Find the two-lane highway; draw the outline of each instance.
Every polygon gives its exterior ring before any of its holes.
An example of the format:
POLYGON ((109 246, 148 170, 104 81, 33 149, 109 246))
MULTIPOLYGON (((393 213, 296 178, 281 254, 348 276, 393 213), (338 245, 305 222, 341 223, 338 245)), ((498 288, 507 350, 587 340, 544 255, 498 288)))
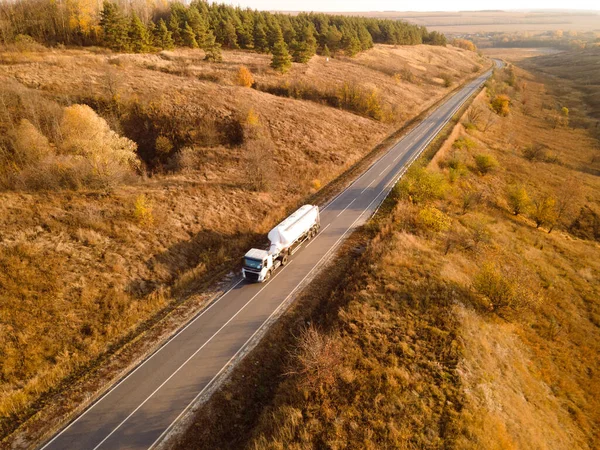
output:
POLYGON ((225 294, 216 300, 165 344, 45 445, 43 449, 147 449, 156 445, 191 405, 217 380, 219 376, 253 340, 264 326, 331 255, 346 236, 372 216, 398 179, 461 106, 484 82, 485 82, 490 71, 471 82, 455 94, 426 118, 339 195, 321 210, 321 232, 313 240, 306 242, 285 267, 276 272, 267 284, 249 284, 240 280, 225 294))

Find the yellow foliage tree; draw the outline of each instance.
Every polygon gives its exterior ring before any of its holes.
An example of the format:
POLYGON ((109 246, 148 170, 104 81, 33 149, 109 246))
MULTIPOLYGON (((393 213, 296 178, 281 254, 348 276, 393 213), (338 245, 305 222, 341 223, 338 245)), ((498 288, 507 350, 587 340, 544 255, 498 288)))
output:
POLYGON ((507 200, 509 207, 511 211, 514 215, 518 215, 524 212, 529 208, 530 204, 530 200, 526 190, 523 186, 513 186, 508 189, 507 196, 507 200))
POLYGON ((48 140, 31 122, 23 118, 16 128, 13 139, 15 152, 14 158, 16 163, 20 166, 24 166, 29 164, 38 162, 48 156, 52 155, 53 151, 48 140))
POLYGON ((134 215, 138 222, 142 226, 150 226, 154 223, 153 210, 152 205, 149 199, 143 194, 137 197, 134 204, 134 215))
POLYGON ((502 94, 500 95, 496 95, 493 99, 490 105, 494 111, 498 114, 502 116, 507 116, 511 110, 509 109, 510 103, 510 98, 506 95, 502 94))
POLYGON ((477 51, 477 47, 476 46, 472 41, 465 39, 455 39, 452 41, 452 45, 456 47, 475 52, 477 51))
POLYGON ((60 128, 63 137, 63 141, 60 149, 62 153, 76 155, 85 160, 90 164, 97 175, 109 176, 126 168, 134 168, 139 166, 139 161, 136 154, 137 145, 127 138, 119 136, 116 132, 112 131, 106 121, 100 117, 87 105, 73 105, 65 109, 60 128))
POLYGON ((419 212, 419 218, 421 222, 427 229, 435 232, 439 232, 448 230, 451 224, 451 221, 449 217, 437 208, 431 206, 427 206, 419 212))
POLYGON ((254 79, 252 75, 252 74, 248 68, 244 66, 240 66, 236 76, 236 83, 241 86, 246 87, 251 87, 254 83, 254 79))

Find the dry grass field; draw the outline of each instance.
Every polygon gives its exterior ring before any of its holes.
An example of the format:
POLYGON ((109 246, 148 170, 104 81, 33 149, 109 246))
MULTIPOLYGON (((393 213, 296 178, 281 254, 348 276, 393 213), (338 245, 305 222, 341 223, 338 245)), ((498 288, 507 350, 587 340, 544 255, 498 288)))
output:
POLYGON ((585 31, 600 31, 600 14, 596 11, 570 11, 566 10, 544 11, 471 11, 449 12, 386 12, 354 13, 358 15, 366 15, 372 17, 405 20, 449 35, 494 32, 534 32, 560 30, 585 31))
POLYGON ((494 76, 432 160, 410 170, 387 201, 378 219, 363 231, 369 238, 350 242, 346 257, 332 270, 333 288, 324 277, 320 292, 309 292, 303 302, 321 305, 303 313, 293 310, 287 323, 252 354, 227 386, 197 415, 196 422, 176 447, 276 449, 287 448, 396 448, 537 449, 598 448, 600 441, 600 227, 599 144, 579 116, 573 125, 561 114, 560 100, 536 76, 512 66, 494 76), (258 360, 270 361, 264 368, 256 364, 258 360))
POLYGON ((203 51, 186 50, 143 55, 112 54, 100 49, 83 50, 7 49, 0 51, 0 132, 15 148, 33 148, 40 152, 19 160, 0 147, 0 252, 0 434, 4 436, 48 399, 46 395, 170 303, 194 296, 201 281, 218 268, 234 267, 244 251, 302 199, 318 190, 369 152, 379 141, 448 93, 450 89, 484 68, 485 59, 461 49, 423 46, 393 48, 379 45, 353 59, 314 57, 308 65, 295 65, 285 77, 269 69, 269 56, 242 52, 224 52, 223 64, 205 63, 203 51), (376 119, 355 110, 329 107, 318 95, 312 102, 260 92, 261 86, 287 86, 304 86, 334 96, 344 89, 353 89, 358 99, 366 98, 370 108, 387 112, 376 119), (113 152, 123 152, 125 148, 137 148, 134 171, 111 165, 113 152), (249 69, 259 90, 239 85, 239 69, 243 65, 249 69), (91 160, 85 149, 101 142, 108 159, 101 161, 91 160), (98 135, 88 131, 96 125, 104 131, 98 135))
POLYGON ((573 103, 582 103, 588 105, 592 116, 600 120, 600 71, 598 67, 600 63, 600 47, 580 51, 559 53, 551 55, 543 55, 522 61, 522 66, 528 69, 538 71, 551 77, 557 77, 564 81, 561 84, 562 92, 556 93, 564 98, 570 98, 573 103))

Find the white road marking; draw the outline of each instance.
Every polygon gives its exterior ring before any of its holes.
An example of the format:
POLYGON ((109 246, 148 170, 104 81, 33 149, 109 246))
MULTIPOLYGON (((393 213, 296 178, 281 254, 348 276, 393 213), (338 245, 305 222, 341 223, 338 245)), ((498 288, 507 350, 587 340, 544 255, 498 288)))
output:
POLYGON ((387 164, 389 165, 384 168, 386 169, 382 169, 384 170, 379 174, 379 176, 383 175, 383 174, 391 165, 392 164, 387 164))
POLYGON ((322 233, 332 224, 330 223, 322 229, 320 231, 315 238, 312 239, 306 246, 307 249, 321 234, 322 233))
POLYGON ((294 261, 290 261, 287 265, 280 270, 274 277, 249 300, 222 326, 207 340, 182 364, 138 406, 120 423, 98 444, 92 450, 96 450, 108 439, 131 417, 149 400, 169 381, 195 356, 216 336, 242 311, 269 285, 272 280, 273 280, 287 268, 294 261))
POLYGON ((354 199, 335 217, 339 217, 342 213, 348 209, 348 207, 352 205, 352 202, 353 204, 355 200, 356 202, 356 198, 354 199))
POLYGON ((95 402, 52 439, 39 450, 43 450, 51 444, 72 426, 76 423, 110 394, 129 378, 133 375, 155 356, 165 348, 176 338, 220 301, 243 281, 243 278, 238 281, 222 295, 218 299, 214 301, 184 327, 169 339, 158 349, 148 357, 132 371, 104 394, 95 402))
POLYGON ((362 195, 376 180, 377 179, 373 179, 371 183, 369 183, 369 185, 362 190, 361 193, 362 195))

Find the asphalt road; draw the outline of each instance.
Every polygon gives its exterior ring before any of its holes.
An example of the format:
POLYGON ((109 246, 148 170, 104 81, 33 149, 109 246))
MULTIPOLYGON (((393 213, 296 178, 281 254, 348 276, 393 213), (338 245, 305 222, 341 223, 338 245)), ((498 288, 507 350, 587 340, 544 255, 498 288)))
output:
POLYGON ((46 444, 42 449, 149 449, 158 443, 193 402, 205 391, 257 333, 261 327, 299 287, 339 245, 346 236, 370 218, 387 195, 394 183, 467 99, 484 83, 491 72, 487 72, 467 85, 432 113, 376 162, 351 185, 321 210, 321 231, 319 235, 303 245, 290 260, 289 264, 278 270, 268 283, 250 284, 240 280, 232 289, 216 300, 168 342, 46 444))

